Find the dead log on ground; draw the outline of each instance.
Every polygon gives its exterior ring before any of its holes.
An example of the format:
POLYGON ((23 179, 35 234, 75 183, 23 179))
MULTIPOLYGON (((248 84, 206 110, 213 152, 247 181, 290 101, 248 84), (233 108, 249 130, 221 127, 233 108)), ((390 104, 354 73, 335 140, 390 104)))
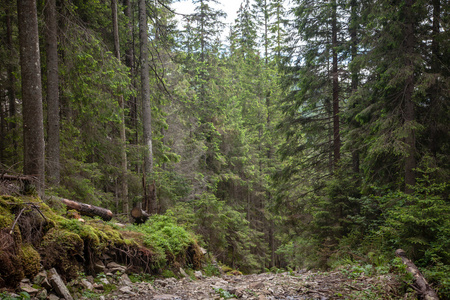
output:
POLYGON ((92 217, 97 216, 101 217, 104 221, 108 221, 112 219, 113 215, 112 211, 107 209, 96 206, 78 202, 71 200, 65 199, 61 199, 61 200, 68 208, 77 210, 78 211, 83 215, 91 216, 92 217))
POLYGON ((147 221, 150 216, 147 212, 138 207, 134 207, 131 211, 131 215, 134 219, 135 220, 134 223, 139 224, 145 223, 147 221))
POLYGON ((401 258, 403 263, 406 265, 406 269, 409 273, 413 275, 414 286, 416 290, 424 300, 439 300, 439 299, 436 293, 430 286, 424 277, 414 263, 406 257, 406 253, 403 249, 398 249, 394 252, 396 256, 401 258))

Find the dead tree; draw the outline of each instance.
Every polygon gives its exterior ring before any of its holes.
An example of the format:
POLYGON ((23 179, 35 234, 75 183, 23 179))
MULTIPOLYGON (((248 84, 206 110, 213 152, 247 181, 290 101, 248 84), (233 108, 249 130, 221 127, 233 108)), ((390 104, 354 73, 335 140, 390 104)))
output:
POLYGON ((394 252, 396 256, 401 258, 403 263, 406 265, 406 270, 413 275, 413 287, 420 296, 425 300, 439 300, 439 299, 436 293, 430 286, 427 281, 413 262, 406 257, 406 253, 403 249, 398 249, 394 252))
POLYGON ((78 202, 66 199, 61 199, 61 203, 62 201, 68 208, 77 210, 78 211, 83 215, 91 216, 97 216, 101 217, 104 221, 108 221, 112 219, 113 215, 112 211, 107 209, 96 206, 78 202))

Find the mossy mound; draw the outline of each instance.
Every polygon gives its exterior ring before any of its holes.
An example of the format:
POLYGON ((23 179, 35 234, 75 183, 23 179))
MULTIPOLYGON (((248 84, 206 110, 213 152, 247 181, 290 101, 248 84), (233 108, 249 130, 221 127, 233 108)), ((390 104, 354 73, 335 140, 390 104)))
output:
POLYGON ((55 211, 39 199, 28 196, 20 197, 0 196, 0 264, 5 267, 0 268, 0 287, 15 287, 25 276, 31 278, 38 273, 41 263, 45 269, 55 268, 64 280, 68 281, 76 278, 80 272, 95 275, 95 266, 98 261, 102 261, 105 254, 116 262, 127 264, 133 272, 155 273, 167 268, 176 269, 180 266, 192 266, 196 269, 201 268, 203 256, 194 236, 178 225, 172 218, 165 216, 154 216, 148 223, 141 226, 129 226, 125 229, 121 228, 113 223, 87 217, 85 223, 75 219, 68 219, 62 216, 65 212, 55 211), (9 233, 16 218, 17 222, 12 233, 9 233))
POLYGON ((40 254, 34 249, 32 245, 28 244, 24 244, 26 245, 22 245, 20 253, 20 259, 24 274, 25 277, 32 278, 39 272, 40 268, 40 260, 41 262, 40 254))

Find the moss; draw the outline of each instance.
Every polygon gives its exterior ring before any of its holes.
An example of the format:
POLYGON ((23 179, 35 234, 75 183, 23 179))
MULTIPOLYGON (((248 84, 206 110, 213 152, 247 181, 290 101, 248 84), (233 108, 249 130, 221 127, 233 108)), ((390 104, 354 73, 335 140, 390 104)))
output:
POLYGON ((27 245, 22 245, 20 254, 20 258, 23 268, 25 277, 32 278, 39 272, 40 266, 40 262, 41 258, 39 254, 30 244, 25 244, 27 245))
POLYGON ((11 213, 11 204, 8 203, 16 203, 17 200, 18 199, 10 196, 0 196, 0 229, 3 228, 11 228, 12 225, 14 221, 14 214, 11 213))
POLYGON ((67 279, 71 279, 77 277, 77 272, 81 270, 81 265, 77 260, 83 260, 83 256, 84 242, 78 234, 67 230, 55 227, 53 228, 45 235, 41 244, 41 248, 40 252, 43 262, 44 268, 48 269, 55 267, 61 275, 67 279))
POLYGON ((9 233, 9 229, 0 230, 0 288, 5 287, 15 287, 20 281, 24 276, 21 260, 17 254, 19 251, 17 244, 14 239, 9 233))

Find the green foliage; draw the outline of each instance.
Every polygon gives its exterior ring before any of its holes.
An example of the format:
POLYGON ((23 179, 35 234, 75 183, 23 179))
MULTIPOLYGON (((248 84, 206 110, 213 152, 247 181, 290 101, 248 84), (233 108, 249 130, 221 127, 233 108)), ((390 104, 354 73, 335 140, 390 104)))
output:
POLYGON ((221 298, 226 299, 232 299, 237 298, 236 295, 232 294, 228 291, 221 288, 214 288, 214 290, 221 298))
POLYGON ((228 206, 225 202, 218 199, 213 195, 208 193, 204 193, 194 202, 195 215, 197 222, 197 231, 203 235, 207 244, 218 257, 224 263, 245 272, 249 272, 257 268, 258 262, 255 256, 251 253, 251 249, 257 241, 258 233, 250 228, 244 214, 228 206))
POLYGON ((154 250, 157 255, 156 265, 163 266, 169 262, 174 262, 178 256, 184 257, 186 249, 192 244, 196 243, 194 236, 183 227, 178 225, 175 219, 168 215, 154 215, 149 218, 145 224, 130 226, 131 230, 144 234, 143 239, 144 245, 154 250))

